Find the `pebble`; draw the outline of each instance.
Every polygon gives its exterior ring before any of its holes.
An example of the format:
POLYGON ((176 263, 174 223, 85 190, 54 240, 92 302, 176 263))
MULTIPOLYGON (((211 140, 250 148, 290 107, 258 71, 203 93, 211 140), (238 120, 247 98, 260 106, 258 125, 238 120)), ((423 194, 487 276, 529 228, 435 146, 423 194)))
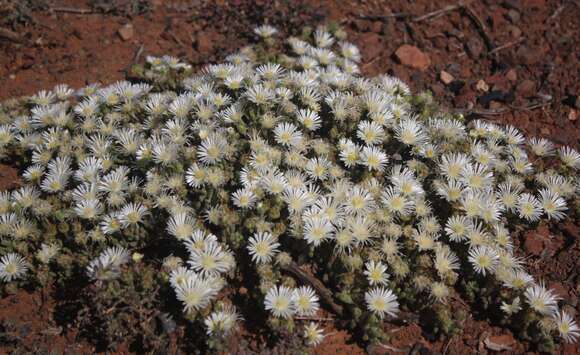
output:
POLYGON ((516 89, 516 93, 520 96, 525 97, 530 97, 535 95, 535 84, 532 80, 526 79, 521 82, 521 83, 517 85, 516 89))
POLYGON ((517 71, 515 69, 511 69, 506 73, 506 77, 509 81, 513 82, 517 81, 517 71))
POLYGON ((123 41, 127 41, 133 38, 134 34, 134 28, 132 24, 130 23, 128 23, 120 28, 118 31, 119 36, 120 36, 123 41))
POLYGON ((473 37, 467 41, 467 51, 471 58, 476 59, 480 57, 484 49, 484 47, 483 43, 479 40, 473 37))
POLYGON ((440 79, 443 83, 447 85, 454 81, 455 78, 449 73, 443 70, 442 70, 439 75, 440 79))
POLYGON ((476 89, 482 92, 486 92, 489 91, 489 86, 484 80, 480 79, 476 84, 476 89))
POLYGON ((411 45, 405 44, 396 49, 395 55, 401 64, 413 68, 418 69, 422 71, 426 70, 431 65, 431 61, 429 56, 423 52, 418 48, 411 45))

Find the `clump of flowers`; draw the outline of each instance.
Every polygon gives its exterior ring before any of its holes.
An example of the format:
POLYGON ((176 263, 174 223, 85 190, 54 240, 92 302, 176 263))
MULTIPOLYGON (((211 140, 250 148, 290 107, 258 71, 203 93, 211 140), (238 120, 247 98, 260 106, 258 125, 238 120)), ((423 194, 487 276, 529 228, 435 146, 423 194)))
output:
POLYGON ((515 128, 478 120, 467 122, 463 116, 439 112, 428 95, 414 96, 406 83, 390 75, 368 78, 359 75, 360 51, 339 32, 320 27, 314 33, 279 41, 274 27, 260 26, 254 31, 263 41, 227 57, 225 63, 210 65, 194 75, 190 66, 173 57, 148 57, 146 65, 135 68, 139 83, 124 81, 103 87, 94 85, 75 91, 63 84, 18 102, 4 104, 0 118, 0 156, 21 162, 23 186, 0 194, 1 279, 5 284, 29 279, 52 263, 57 278, 72 277, 62 270, 74 266, 83 269, 87 282, 108 283, 129 272, 127 265, 138 264, 164 275, 158 286, 171 290, 169 299, 156 300, 160 304, 179 304, 183 313, 172 316, 193 324, 214 343, 233 334, 245 317, 240 298, 259 304, 272 329, 301 336, 305 345, 315 346, 324 339, 324 330, 315 322, 323 308, 372 329, 369 341, 381 339, 380 323, 399 316, 400 310, 420 311, 428 307, 445 307, 465 280, 501 290, 502 297, 494 307, 508 318, 525 312, 548 334, 558 335, 565 341, 576 341, 580 332, 574 319, 559 308, 556 295, 526 272, 524 261, 515 255, 511 235, 514 225, 533 226, 541 219, 559 221, 576 206, 580 153, 569 147, 557 148, 546 139, 527 139, 515 128), (234 298, 241 285, 247 292, 234 298))

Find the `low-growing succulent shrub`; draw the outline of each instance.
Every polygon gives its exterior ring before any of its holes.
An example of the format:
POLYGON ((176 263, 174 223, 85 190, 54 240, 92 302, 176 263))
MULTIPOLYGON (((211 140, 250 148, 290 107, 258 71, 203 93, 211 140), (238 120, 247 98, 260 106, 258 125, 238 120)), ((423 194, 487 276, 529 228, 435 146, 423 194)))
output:
POLYGON ((191 348, 223 350, 244 320, 251 321, 254 330, 273 342, 279 336, 295 348, 319 344, 325 335, 317 322, 322 307, 352 329, 361 342, 376 343, 385 339, 382 322, 413 313, 434 336, 458 333, 466 314, 451 307, 459 296, 528 339, 575 341, 580 332, 573 318, 558 308, 556 295, 526 271, 524 259, 516 257, 510 232, 535 226, 541 218, 558 222, 568 212, 576 216, 580 153, 569 147, 557 148, 546 139, 527 139, 516 129, 440 111, 429 93, 414 95, 405 83, 388 75, 368 79, 359 74, 360 53, 339 29, 324 28, 279 42, 273 27, 263 26, 254 30, 261 40, 195 75, 188 64, 172 57, 149 57, 144 65, 135 66, 131 80, 104 87, 94 85, 75 91, 64 85, 2 105, 0 117, 0 152, 4 159, 20 167, 23 186, 0 194, 1 276, 5 292, 50 285, 67 296, 68 309, 82 326, 98 329, 91 335, 110 347, 125 340, 142 349, 164 349, 176 327, 186 325, 191 348))

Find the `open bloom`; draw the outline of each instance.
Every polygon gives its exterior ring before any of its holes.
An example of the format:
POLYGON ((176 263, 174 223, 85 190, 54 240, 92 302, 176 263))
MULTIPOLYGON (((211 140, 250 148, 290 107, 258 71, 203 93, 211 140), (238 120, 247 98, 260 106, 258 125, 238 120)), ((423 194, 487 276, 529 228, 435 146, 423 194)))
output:
POLYGON ((383 287, 376 287, 366 292, 365 296, 365 300, 367 304, 367 308, 372 312, 381 318, 387 315, 395 317, 399 310, 399 304, 396 297, 392 291, 383 287))
POLYGON ((267 292, 264 303, 265 303, 265 309, 270 311, 275 317, 284 318, 289 318, 293 316, 296 311, 295 305, 293 301, 293 290, 287 287, 283 286, 274 286, 267 292))

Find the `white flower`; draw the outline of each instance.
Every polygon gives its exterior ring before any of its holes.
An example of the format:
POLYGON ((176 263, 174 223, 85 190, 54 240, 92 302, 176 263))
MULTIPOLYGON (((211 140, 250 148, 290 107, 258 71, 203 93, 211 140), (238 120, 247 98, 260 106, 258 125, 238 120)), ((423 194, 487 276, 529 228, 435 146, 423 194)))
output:
POLYGON ((529 305, 536 311, 544 315, 548 315, 556 313, 557 309, 557 301, 559 298, 553 294, 552 290, 546 289, 543 283, 529 286, 526 290, 524 294, 529 305))
POLYGON ((212 284, 213 279, 205 279, 200 275, 193 273, 189 273, 182 282, 177 283, 173 286, 178 300, 182 302, 184 306, 184 312, 187 313, 200 310, 209 305, 210 301, 214 298, 221 287, 217 288, 215 287, 219 284, 214 283, 212 284))
POLYGON ((378 147, 371 147, 367 146, 362 149, 362 152, 360 156, 362 164, 367 167, 369 171, 374 170, 381 172, 384 170, 388 161, 387 155, 378 147))
POLYGON ((399 304, 396 295, 389 289, 382 287, 376 287, 365 293, 365 300, 367 304, 367 308, 382 319, 386 314, 392 317, 395 317, 399 310, 399 304))
POLYGON ((312 245, 315 247, 320 245, 324 241, 331 238, 335 230, 332 224, 327 218, 321 217, 313 217, 305 219, 304 224, 304 238, 307 243, 312 245))
POLYGON ((295 314, 296 310, 295 304, 292 300, 293 296, 293 290, 287 287, 283 286, 274 286, 266 294, 264 303, 265 305, 265 309, 270 311, 275 317, 282 318, 290 318, 295 314))
POLYGON ((15 253, 8 253, 0 258, 0 278, 5 282, 10 282, 17 279, 21 279, 26 273, 30 267, 27 261, 21 256, 15 253))
POLYGON ((520 195, 517 205, 518 212, 520 217, 532 222, 534 222, 538 220, 542 213, 541 203, 539 202, 537 198, 532 195, 528 193, 524 193, 520 195))
POLYGON ((371 286, 376 285, 386 285, 388 282, 388 276, 386 273, 387 267, 380 261, 375 263, 375 260, 371 260, 365 264, 365 268, 364 275, 366 275, 369 282, 371 286))
POLYGON ((98 257, 91 261, 87 267, 87 273, 92 279, 99 280, 110 280, 116 278, 120 272, 120 267, 130 260, 130 254, 127 249, 120 247, 111 247, 104 250, 98 257))
POLYGON ((190 257, 188 264, 195 270, 202 273, 203 275, 216 276, 220 274, 228 272, 233 266, 233 258, 228 251, 223 249, 221 245, 214 241, 207 241, 201 249, 194 248, 190 249, 190 257))
POLYGON ((486 246, 477 246, 470 249, 468 259, 472 265, 476 272, 481 274, 484 276, 488 273, 493 273, 496 269, 499 263, 499 257, 497 253, 494 249, 486 246))
POLYGON ((399 124, 395 126, 395 138, 404 144, 414 146, 418 146, 425 142, 427 138, 423 131, 422 125, 413 118, 409 118, 407 119, 402 119, 399 124))
POLYGON ((317 112, 312 111, 308 109, 302 109, 297 112, 297 118, 306 129, 310 131, 314 131, 321 127, 321 121, 320 117, 317 112))
POLYGON ((376 145, 382 142, 384 138, 385 133, 383 127, 376 123, 371 121, 362 121, 358 124, 357 137, 363 141, 368 145, 376 145))
POLYGON ((311 322, 307 325, 305 325, 303 335, 308 346, 316 346, 320 344, 324 338, 323 330, 318 327, 315 323, 311 322))
POLYGON ((278 251, 280 245, 271 233, 264 232, 262 233, 255 233, 254 236, 250 237, 247 248, 251 256, 253 261, 259 264, 265 263, 269 263, 278 251))
POLYGON ((207 328, 207 334, 210 336, 214 335, 221 336, 226 336, 230 334, 235 327, 237 323, 241 318, 241 317, 233 306, 226 306, 221 310, 212 312, 211 314, 204 319, 204 323, 207 328))
POLYGON ((292 301, 295 307, 296 313, 301 316, 310 316, 315 315, 319 308, 319 299, 314 290, 309 286, 301 286, 293 291, 292 301))
POLYGON ((187 238, 193 233, 194 229, 195 220, 190 214, 185 212, 174 214, 168 219, 166 231, 176 238, 182 240, 187 238))
POLYGON ((130 203, 122 208, 120 212, 119 218, 122 225, 126 227, 130 225, 136 225, 143 222, 143 220, 149 213, 148 209, 140 203, 130 203))
POLYGON ((563 212, 567 210, 566 202, 559 194, 548 189, 543 189, 539 191, 540 195, 540 204, 544 212, 545 212, 549 219, 553 219, 557 221, 565 218, 565 213, 563 212))
POLYGON ((269 25, 263 25, 258 27, 254 28, 254 33, 263 38, 267 38, 271 37, 279 31, 274 27, 269 25))
POLYGON ((580 166, 580 155, 577 151, 570 147, 566 146, 562 147, 558 150, 558 151, 560 158, 565 165, 574 169, 578 169, 580 166))
POLYGON ((567 313, 563 311, 558 311, 554 316, 559 334, 567 343, 575 343, 580 336, 580 329, 572 317, 567 313))

